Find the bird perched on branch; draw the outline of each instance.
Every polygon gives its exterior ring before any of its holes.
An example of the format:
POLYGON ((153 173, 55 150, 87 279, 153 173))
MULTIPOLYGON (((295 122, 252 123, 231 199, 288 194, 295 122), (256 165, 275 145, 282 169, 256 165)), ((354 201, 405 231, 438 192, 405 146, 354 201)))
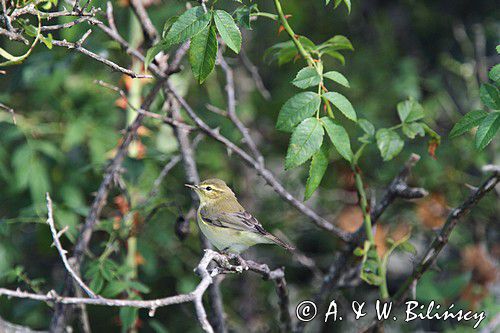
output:
POLYGON ((258 244, 276 244, 290 251, 295 248, 265 230, 258 220, 245 210, 238 201, 233 191, 227 186, 225 182, 219 179, 208 179, 196 185, 185 185, 195 191, 199 197, 200 203, 197 213, 197 219, 200 229, 210 242, 214 246, 221 251, 238 254, 245 250, 249 247, 258 244))

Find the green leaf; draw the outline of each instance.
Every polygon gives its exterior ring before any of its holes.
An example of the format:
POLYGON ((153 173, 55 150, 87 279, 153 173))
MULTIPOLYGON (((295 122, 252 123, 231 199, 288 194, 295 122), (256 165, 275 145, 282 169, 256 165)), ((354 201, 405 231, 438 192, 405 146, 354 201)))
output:
POLYGON ((40 38, 43 43, 45 44, 48 49, 52 49, 53 43, 52 45, 53 39, 52 34, 49 33, 47 37, 44 36, 40 34, 39 38, 40 38))
POLYGON ((258 11, 257 5, 255 4, 254 4, 250 6, 243 6, 238 8, 234 11, 234 15, 237 23, 241 26, 247 29, 251 29, 250 18, 250 14, 252 13, 252 9, 258 11))
POLYGON ((500 126, 500 112, 493 112, 487 115, 479 126, 476 135, 475 141, 477 149, 481 150, 485 148, 491 141, 497 132, 500 126))
POLYGON ((241 33, 239 29, 235 23, 231 15, 225 11, 221 10, 216 10, 213 15, 216 27, 220 35, 228 47, 232 49, 235 53, 239 53, 241 46, 242 40, 241 33))
POLYGON ((491 84, 486 83, 481 85, 480 92, 480 97, 482 102, 488 107, 494 110, 500 110, 500 96, 499 89, 491 84))
POLYGON ((402 251, 415 255, 417 254, 417 251, 414 245, 407 241, 403 242, 404 243, 399 244, 399 247, 402 251))
POLYGON ((127 289, 128 285, 125 281, 112 281, 114 282, 110 282, 102 292, 102 296, 107 297, 114 297, 123 292, 127 289))
POLYGON ((282 131, 291 132, 295 126, 307 118, 313 115, 318 109, 321 103, 321 98, 317 93, 309 92, 303 92, 294 96, 287 101, 285 103, 282 107, 278 116, 276 127, 277 129, 282 131))
POLYGON ((201 6, 197 6, 190 9, 183 13, 172 25, 165 38, 165 43, 170 46, 176 44, 186 41, 199 33, 205 29, 211 21, 212 13, 210 12, 205 13, 201 6))
POLYGON ((348 81, 344 75, 336 71, 330 71, 328 72, 323 74, 323 77, 327 78, 339 84, 349 88, 350 86, 348 81))
POLYGON ((179 16, 175 16, 171 17, 165 22, 162 34, 162 38, 164 39, 166 38, 168 33, 172 27, 172 26, 179 18, 179 16))
POLYGON ((301 69, 297 74, 295 78, 292 82, 296 87, 303 89, 305 89, 312 86, 316 86, 321 82, 321 78, 317 71, 314 68, 310 67, 306 67, 306 68, 301 69))
POLYGON ((351 1, 349 0, 343 0, 348 10, 348 13, 352 12, 351 11, 351 1))
POLYGON ((479 125, 484 118, 488 115, 488 112, 481 110, 473 110, 464 115, 454 126, 450 132, 449 136, 452 138, 459 136, 467 132, 473 128, 479 125))
POLYGON ((303 120, 297 127, 292 134, 285 161, 285 169, 290 169, 299 166, 308 160, 316 152, 320 149, 323 139, 324 131, 319 120, 313 117, 303 120))
POLYGON ((408 138, 413 139, 418 135, 421 136, 425 136, 425 130, 422 124, 415 122, 411 123, 404 123, 402 127, 402 131, 408 138))
POLYGON ((304 200, 308 200, 312 195, 320 184, 328 165, 328 156, 325 145, 323 145, 322 148, 315 153, 312 158, 310 167, 309 172, 309 176, 306 183, 306 187, 305 191, 304 200))
POLYGON ((345 49, 350 50, 354 50, 352 44, 348 38, 344 36, 340 35, 336 35, 320 45, 318 49, 321 50, 324 48, 328 47, 332 50, 343 50, 345 49))
POLYGON ((138 281, 129 281, 129 287, 132 289, 134 289, 142 293, 148 293, 150 292, 150 288, 138 281))
POLYGON ((104 280, 102 275, 98 273, 96 274, 95 274, 90 282, 89 287, 94 293, 98 293, 101 291, 105 281, 104 280))
POLYGON ((192 38, 189 53, 189 59, 195 79, 201 84, 208 76, 212 71, 214 69, 218 46, 216 33, 214 25, 211 25, 192 38))
POLYGON ((349 119, 355 122, 357 121, 357 118, 356 113, 352 105, 346 97, 339 93, 335 92, 328 92, 322 95, 326 98, 336 107, 349 119))
POLYGON ((325 54, 328 55, 337 60, 342 64, 340 65, 345 65, 345 58, 341 53, 337 51, 332 47, 329 47, 322 49, 320 53, 321 55, 325 54))
POLYGON ((398 103, 397 107, 397 111, 401 122, 405 122, 407 123, 415 121, 423 118, 424 114, 423 107, 419 103, 412 99, 406 101, 398 103))
POLYGON ((122 327, 122 332, 128 332, 130 328, 134 326, 136 322, 138 315, 138 308, 128 307, 121 307, 119 311, 120 320, 122 327))
POLYGON ((37 208, 41 208, 45 206, 45 196, 47 192, 50 192, 49 174, 47 169, 46 164, 43 159, 37 157, 35 153, 31 162, 31 166, 29 180, 29 185, 31 196, 33 202, 37 208))
POLYGON ((404 146, 404 142, 394 130, 384 128, 377 131, 376 135, 377 145, 380 151, 382 157, 384 161, 390 160, 399 154, 404 146))
POLYGON ((158 53, 162 52, 163 51, 167 51, 170 46, 169 44, 168 44, 164 41, 160 41, 160 42, 154 45, 147 51, 144 62, 144 65, 147 69, 152 62, 158 53))
POLYGON ((495 64, 497 65, 493 66, 489 72, 489 78, 496 83, 499 81, 500 81, 500 64, 495 64))
POLYGON ((373 124, 367 120, 362 118, 358 120, 358 124, 362 129, 364 132, 370 136, 373 136, 375 133, 375 128, 373 124))
POLYGON ((328 117, 322 117, 321 120, 324 127, 332 143, 340 155, 349 162, 352 161, 353 155, 348 134, 344 127, 343 127, 336 121, 328 117))

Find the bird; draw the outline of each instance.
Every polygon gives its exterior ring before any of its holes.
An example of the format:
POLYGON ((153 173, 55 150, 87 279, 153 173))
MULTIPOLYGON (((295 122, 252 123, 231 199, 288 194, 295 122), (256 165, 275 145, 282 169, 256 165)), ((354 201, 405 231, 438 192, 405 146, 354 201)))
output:
POLYGON ((277 237, 266 231, 256 218, 246 211, 238 201, 235 194, 227 184, 222 180, 213 178, 205 180, 195 185, 185 184, 185 186, 195 191, 200 200, 199 206, 197 212, 197 221, 201 231, 211 244, 224 253, 230 253, 238 255, 250 247, 257 244, 276 244, 289 251, 293 251, 295 248, 277 237))

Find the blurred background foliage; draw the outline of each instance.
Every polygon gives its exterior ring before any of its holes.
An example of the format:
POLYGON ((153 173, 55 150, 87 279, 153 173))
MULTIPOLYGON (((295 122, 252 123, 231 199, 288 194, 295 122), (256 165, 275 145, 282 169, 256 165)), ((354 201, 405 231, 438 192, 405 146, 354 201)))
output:
MULTIPOLYGON (((383 215, 377 228, 378 252, 384 253, 386 237, 401 238, 411 226, 411 240, 420 254, 444 222, 447 213, 471 191, 465 184, 478 185, 482 177, 481 165, 500 162, 497 139, 482 152, 475 150, 472 133, 449 141, 446 134, 464 113, 480 106, 479 84, 487 80, 487 69, 499 60, 494 48, 500 37, 499 12, 494 0, 464 1, 397 0, 353 1, 350 16, 342 5, 336 10, 320 1, 287 0, 284 7, 296 32, 320 43, 337 33, 349 37, 356 51, 347 53, 345 67, 331 59, 329 66, 348 77, 352 89, 340 89, 351 101, 359 116, 370 120, 377 127, 397 125, 396 103, 413 96, 425 107, 425 121, 443 137, 434 160, 427 152, 427 139, 413 140, 396 159, 384 164, 375 145, 371 145, 359 163, 371 195, 380 195, 413 151, 423 157, 413 171, 412 185, 425 187, 431 193, 427 198, 413 202, 397 202, 383 215)), ((15 109, 16 125, 8 112, 0 112, 0 285, 42 292, 61 288, 65 271, 52 242, 46 221, 45 192, 49 191, 55 203, 55 217, 59 228, 69 225, 64 246, 70 248, 88 211, 105 168, 132 113, 117 94, 94 83, 96 79, 121 86, 129 94, 146 93, 152 83, 144 80, 134 82, 79 54, 58 47, 50 50, 40 44, 22 65, 8 68, 0 81, 0 102, 15 109)), ((124 165, 123 179, 126 191, 114 188, 103 212, 99 231, 95 232, 84 273, 93 288, 104 296, 152 298, 191 291, 198 281, 192 270, 200 258, 198 228, 191 222, 191 234, 183 242, 176 237, 174 227, 179 218, 193 219, 193 212, 181 162, 166 177, 157 196, 148 197, 152 185, 164 165, 179 152, 171 128, 147 118, 124 165), (131 255, 129 238, 137 236, 137 250, 131 255), (152 217, 147 218, 155 207, 164 204, 152 217)), ((498 227, 498 195, 489 195, 454 232, 449 245, 441 255, 436 269, 428 273, 417 286, 417 299, 488 311, 488 318, 499 312, 498 261, 500 254, 498 227)), ((274 21, 261 18, 244 31, 243 48, 249 59, 255 63, 272 98, 263 98, 240 58, 228 52, 230 64, 236 69, 238 112, 262 150, 269 166, 295 196, 303 197, 307 168, 282 171, 289 136, 273 129, 280 107, 292 95, 290 82, 302 65, 301 61, 280 66, 263 60, 265 50, 279 41, 287 40, 274 21)), ((321 231, 288 206, 257 175, 210 138, 202 138, 195 153, 201 178, 220 177, 233 187, 246 207, 270 230, 282 233, 317 263, 316 270, 326 272, 339 245, 332 236, 321 231)), ((222 288, 229 326, 233 331, 278 331, 274 285, 251 274, 224 277, 222 288)), ((141 310, 137 322, 134 311, 89 306, 92 329, 97 332, 126 330, 129 326, 145 332, 196 332, 200 330, 190 304, 158 309, 154 319, 141 310)), ((347 164, 338 155, 329 166, 321 187, 307 203, 349 232, 361 224, 362 215, 357 207, 352 175, 347 164)), ((172 77, 201 117, 237 143, 242 138, 228 120, 206 109, 206 103, 225 109, 224 78, 218 67, 202 86, 197 85, 188 69, 172 77)), ((311 269, 304 267, 278 248, 259 246, 245 255, 275 267, 285 266, 293 305, 312 296, 321 282, 311 269)), ((1 298, 0 315, 7 320, 46 330, 53 309, 42 303, 1 298)), ((86 43, 87 47, 124 65, 129 58, 96 29, 86 43)), ((185 1, 162 0, 147 4, 156 27, 160 29, 167 18, 184 11, 185 1)), ((137 25, 126 0, 114 2, 117 27, 129 41, 137 37, 137 25)), ((414 258, 407 254, 395 254, 389 265, 389 289, 393 292, 412 267, 414 258)), ((364 284, 334 292, 329 298, 367 300, 376 298, 376 289, 364 284)), ((440 331, 467 330, 467 324, 431 321, 419 325, 423 330, 440 331)), ((59 39, 76 40, 89 28, 81 25, 53 34, 59 39)), ((309 327, 309 331, 328 331, 334 325, 319 322, 309 327)), ((402 325, 387 323, 402 331, 413 331, 419 324, 402 325)), ((271 2, 256 1, 261 10, 274 12, 271 2)), ((233 1, 218 1, 217 6, 235 9, 233 1)), ((160 98, 153 105, 152 111, 161 112, 160 98)), ((93 0, 93 6, 105 8, 105 1, 93 0)), ((15 50, 15 44, 2 40, 3 46, 15 50)), ((349 133, 362 133, 352 125, 349 133)))

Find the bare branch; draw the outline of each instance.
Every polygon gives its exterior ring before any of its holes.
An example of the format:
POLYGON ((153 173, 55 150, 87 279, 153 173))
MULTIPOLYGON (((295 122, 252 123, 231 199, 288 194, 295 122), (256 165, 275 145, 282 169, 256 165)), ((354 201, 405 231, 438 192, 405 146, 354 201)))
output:
POLYGON ((142 74, 138 74, 128 69, 122 67, 109 60, 90 51, 84 48, 80 45, 83 39, 76 43, 68 42, 65 40, 53 40, 52 43, 54 45, 67 48, 71 50, 75 50, 96 60, 104 64, 117 71, 127 75, 133 78, 152 78, 152 75, 142 74))
POLYGON ((53 289, 45 295, 21 291, 20 289, 12 290, 4 288, 0 288, 0 295, 11 297, 41 301, 49 304, 53 303, 71 305, 93 305, 113 307, 132 307, 150 309, 149 314, 153 316, 156 309, 161 307, 165 307, 170 305, 190 302, 194 302, 198 320, 200 324, 205 332, 214 332, 207 319, 206 312, 203 306, 202 297, 209 287, 214 281, 214 277, 220 274, 233 273, 242 273, 243 271, 250 270, 259 274, 265 279, 269 279, 275 281, 280 299, 280 307, 285 307, 288 314, 288 295, 284 273, 282 269, 270 270, 268 266, 251 261, 246 261, 240 258, 238 265, 232 265, 226 256, 214 251, 207 249, 195 270, 197 274, 201 277, 201 281, 193 291, 189 293, 150 300, 135 300, 113 299, 100 297, 96 298, 70 297, 59 296, 53 289), (209 268, 212 262, 216 263, 216 267, 212 269, 209 268))
POLYGON ((235 125, 242 135, 245 143, 247 145, 259 164, 263 167, 264 160, 263 156, 258 149, 254 141, 250 135, 249 131, 241 121, 236 114, 236 103, 233 71, 232 70, 225 60, 223 56, 219 52, 219 62, 222 68, 225 73, 226 79, 226 88, 228 109, 227 112, 229 118, 235 125))
POLYGON ((68 260, 66 255, 67 251, 63 249, 60 240, 62 233, 58 233, 55 227, 53 216, 52 200, 51 199, 49 193, 46 193, 47 207, 48 212, 47 225, 48 223, 52 234, 54 244, 59 253, 62 260, 66 269, 78 285, 92 298, 97 298, 97 295, 85 284, 74 270, 68 260))
POLYGON ((149 41, 151 43, 155 42, 158 38, 158 33, 144 7, 142 0, 131 0, 130 3, 132 8, 141 25, 142 31, 143 29, 144 34, 149 41))
POLYGON ((458 207, 453 210, 449 215, 439 235, 434 240, 420 262, 415 268, 411 276, 403 284, 393 297, 393 299, 399 302, 402 301, 412 284, 420 279, 425 272, 433 265, 441 251, 447 243, 450 235, 460 218, 468 214, 471 209, 475 207, 478 203, 489 191, 493 190, 500 180, 500 174, 496 172, 491 176, 475 191, 458 207))
POLYGON ((241 49, 239 56, 242 61, 242 63, 244 66, 250 73, 256 85, 257 90, 258 90, 265 100, 269 100, 271 99, 271 95, 270 93, 265 86, 256 66, 251 62, 246 53, 244 49, 241 49))

